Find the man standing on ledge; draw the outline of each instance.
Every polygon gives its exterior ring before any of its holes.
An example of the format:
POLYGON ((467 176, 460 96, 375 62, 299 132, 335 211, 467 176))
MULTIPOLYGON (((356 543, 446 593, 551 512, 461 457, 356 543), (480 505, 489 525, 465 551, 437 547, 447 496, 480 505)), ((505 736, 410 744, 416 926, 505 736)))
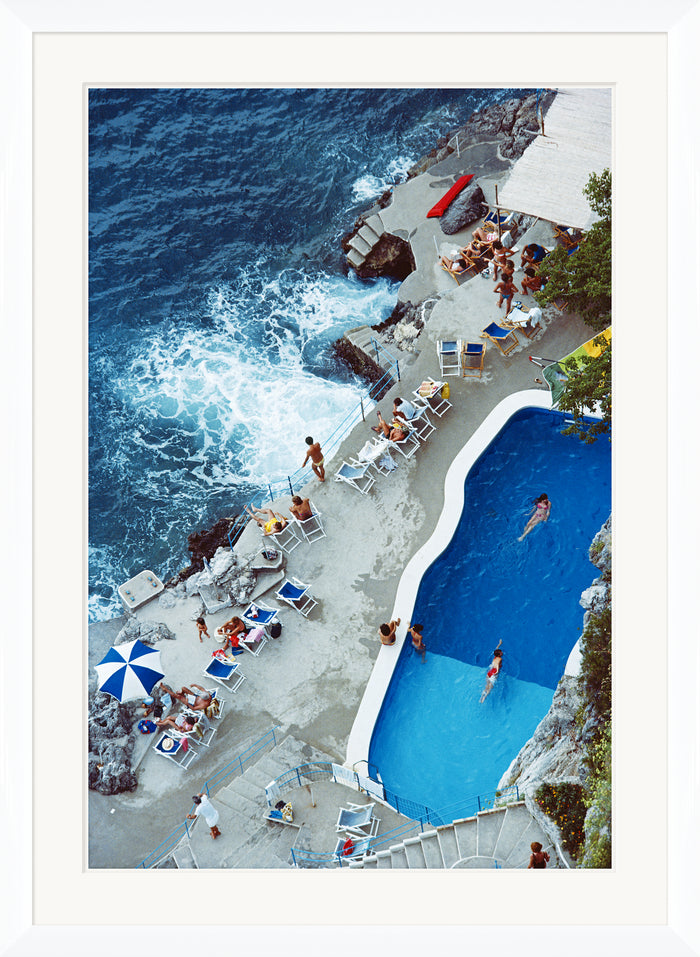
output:
POLYGON ((307 445, 309 446, 302 467, 303 469, 310 457, 311 460, 311 467, 321 482, 325 481, 324 457, 319 443, 314 441, 312 437, 308 436, 305 440, 307 445))

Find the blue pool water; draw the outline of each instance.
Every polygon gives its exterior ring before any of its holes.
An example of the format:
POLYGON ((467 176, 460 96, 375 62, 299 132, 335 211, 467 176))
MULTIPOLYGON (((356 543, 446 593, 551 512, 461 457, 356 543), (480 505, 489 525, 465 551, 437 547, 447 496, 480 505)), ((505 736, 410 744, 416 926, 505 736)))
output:
POLYGON ((466 479, 464 509, 451 543, 423 574, 411 620, 423 623, 427 652, 424 664, 407 641, 402 649, 372 736, 369 758, 389 790, 438 810, 460 800, 493 792, 506 769, 549 708, 557 684, 583 624, 579 596, 599 573, 587 558, 591 540, 611 513, 611 445, 605 436, 589 446, 576 437, 563 435, 563 416, 558 413, 526 408, 512 417, 473 466, 466 479), (519 543, 534 498, 545 491, 553 504, 550 518, 519 543), (504 661, 496 686, 482 705, 479 701, 491 655, 501 638, 504 661))

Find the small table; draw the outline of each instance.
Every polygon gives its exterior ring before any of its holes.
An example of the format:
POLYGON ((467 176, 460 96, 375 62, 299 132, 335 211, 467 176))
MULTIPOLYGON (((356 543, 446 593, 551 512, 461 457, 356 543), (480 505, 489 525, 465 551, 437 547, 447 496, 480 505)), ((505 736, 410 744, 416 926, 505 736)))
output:
POLYGON ((136 609, 164 590, 164 585, 153 572, 147 569, 141 572, 117 588, 123 606, 127 609, 136 609))

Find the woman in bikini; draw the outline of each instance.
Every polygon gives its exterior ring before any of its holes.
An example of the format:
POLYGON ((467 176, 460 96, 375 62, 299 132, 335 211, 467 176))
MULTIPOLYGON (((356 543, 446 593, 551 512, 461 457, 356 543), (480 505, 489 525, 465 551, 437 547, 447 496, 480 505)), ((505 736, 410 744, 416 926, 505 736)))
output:
POLYGON ((548 520, 551 510, 551 504, 545 492, 543 493, 534 500, 534 509, 524 530, 518 541, 522 541, 527 534, 538 524, 548 520))

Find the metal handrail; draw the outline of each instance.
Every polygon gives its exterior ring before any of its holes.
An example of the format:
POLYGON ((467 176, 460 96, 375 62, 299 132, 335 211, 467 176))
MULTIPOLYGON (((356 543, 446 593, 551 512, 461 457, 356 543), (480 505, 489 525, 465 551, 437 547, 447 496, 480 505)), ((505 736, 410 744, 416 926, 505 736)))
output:
MULTIPOLYGON (((275 732, 281 726, 274 726, 260 738, 255 741, 236 758, 215 775, 204 782, 202 789, 209 797, 211 786, 219 785, 230 777, 238 769, 243 773, 243 764, 249 761, 270 743, 276 744, 275 732)), ((192 826, 187 819, 176 828, 152 851, 137 865, 136 869, 149 869, 165 858, 168 854, 185 836, 189 837, 192 826)))

